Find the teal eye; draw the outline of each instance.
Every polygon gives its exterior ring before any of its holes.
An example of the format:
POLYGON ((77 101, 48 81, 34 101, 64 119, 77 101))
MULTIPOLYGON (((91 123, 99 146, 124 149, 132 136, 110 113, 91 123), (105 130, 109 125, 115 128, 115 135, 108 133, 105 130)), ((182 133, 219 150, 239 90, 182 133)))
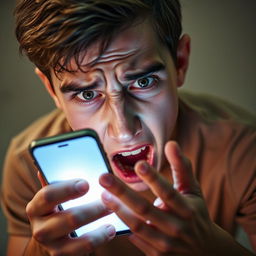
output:
POLYGON ((150 78, 145 78, 147 77, 139 79, 138 80, 138 86, 142 88, 148 87, 148 86, 150 83, 150 78))
POLYGON ((84 99, 89 100, 93 99, 94 97, 94 92, 92 91, 85 91, 81 93, 83 94, 82 95, 84 99))
POLYGON ((99 97, 99 93, 95 92, 96 91, 84 90, 77 94, 77 97, 81 100, 86 101, 90 101, 97 97, 98 95, 99 97))
POLYGON ((152 76, 147 76, 149 77, 144 77, 139 79, 135 81, 132 87, 135 89, 135 88, 139 88, 144 89, 149 88, 153 86, 157 80, 158 79, 152 76))

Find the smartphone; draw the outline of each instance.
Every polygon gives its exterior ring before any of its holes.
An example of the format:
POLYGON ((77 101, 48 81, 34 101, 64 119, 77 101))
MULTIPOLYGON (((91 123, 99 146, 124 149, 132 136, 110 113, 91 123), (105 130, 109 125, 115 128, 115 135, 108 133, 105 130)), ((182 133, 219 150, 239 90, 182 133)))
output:
MULTIPOLYGON (((99 178, 102 173, 112 172, 108 159, 97 134, 94 130, 89 129, 85 129, 54 136, 40 139, 33 141, 30 145, 30 152, 34 160, 35 164, 41 173, 47 184, 49 184, 61 181, 79 178, 87 180, 89 184, 89 191, 83 196, 73 200, 68 201, 59 205, 60 210, 66 210, 66 209, 99 200, 104 189, 99 183, 99 178)), ((128 233, 130 232, 128 227, 114 212, 93 222, 83 226, 72 232, 71 236, 80 236, 85 233, 92 231, 104 224, 111 224, 115 226, 117 235, 128 233)))

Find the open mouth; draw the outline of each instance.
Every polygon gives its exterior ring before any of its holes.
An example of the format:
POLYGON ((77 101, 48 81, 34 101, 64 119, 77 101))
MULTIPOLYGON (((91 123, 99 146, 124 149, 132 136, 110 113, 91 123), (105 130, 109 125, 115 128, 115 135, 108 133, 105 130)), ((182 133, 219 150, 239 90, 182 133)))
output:
POLYGON ((144 146, 140 147, 133 150, 125 151, 119 153, 114 155, 113 157, 113 161, 116 167, 123 178, 124 179, 128 182, 135 182, 138 180, 138 176, 136 174, 134 170, 135 163, 141 160, 145 160, 146 161, 150 164, 152 164, 152 149, 153 148, 148 145, 144 146))

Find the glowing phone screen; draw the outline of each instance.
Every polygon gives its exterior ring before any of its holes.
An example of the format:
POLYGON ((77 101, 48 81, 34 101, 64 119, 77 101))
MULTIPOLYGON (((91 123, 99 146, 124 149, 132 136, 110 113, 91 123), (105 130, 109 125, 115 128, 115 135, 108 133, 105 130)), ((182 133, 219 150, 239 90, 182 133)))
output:
MULTIPOLYGON (((84 179, 88 181, 90 187, 88 192, 83 196, 79 198, 65 202, 66 203, 61 204, 63 210, 73 207, 92 202, 100 199, 102 191, 104 190, 100 185, 98 181, 100 175, 109 171, 97 143, 93 137, 89 136, 85 136, 45 145, 36 147, 33 150, 33 155, 45 177, 49 184, 56 182, 78 178, 84 179)), ((80 236, 85 233, 94 230, 104 224, 111 224, 115 226, 117 234, 126 233, 129 229, 119 218, 116 214, 112 213, 93 222, 81 227, 75 231, 76 235, 80 236)))

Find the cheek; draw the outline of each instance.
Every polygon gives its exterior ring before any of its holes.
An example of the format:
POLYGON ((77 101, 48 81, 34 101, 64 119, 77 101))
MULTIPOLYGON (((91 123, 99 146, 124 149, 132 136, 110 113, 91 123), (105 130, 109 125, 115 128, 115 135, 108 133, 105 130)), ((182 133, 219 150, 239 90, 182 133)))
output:
POLYGON ((164 126, 163 129, 165 128, 166 129, 169 131, 173 129, 176 123, 177 116, 178 112, 178 100, 176 95, 170 94, 163 100, 159 111, 160 111, 163 125, 164 126))
POLYGON ((158 170, 165 164, 164 149, 166 142, 170 140, 173 136, 176 124, 178 109, 178 103, 177 96, 172 93, 168 93, 164 92, 157 100, 156 98, 156 103, 147 108, 151 111, 148 111, 147 119, 144 120, 154 138, 156 159, 155 165, 158 170))
POLYGON ((73 106, 69 106, 68 103, 63 110, 66 116, 67 120, 69 124, 73 130, 77 130, 86 128, 90 128, 96 130, 99 128, 99 121, 96 114, 93 114, 84 110, 82 107, 73 106))
POLYGON ((78 130, 88 128, 95 130, 103 142, 105 136, 108 125, 109 120, 104 113, 104 112, 100 111, 96 112, 92 112, 85 110, 81 108, 74 107, 72 108, 66 108, 64 111, 68 122, 72 130, 78 130))
POLYGON ((152 103, 145 109, 144 118, 145 122, 147 122, 150 127, 150 128, 155 135, 155 137, 168 137, 169 140, 170 134, 171 134, 176 122, 178 110, 178 102, 176 92, 174 92, 164 91, 154 99, 152 103))

